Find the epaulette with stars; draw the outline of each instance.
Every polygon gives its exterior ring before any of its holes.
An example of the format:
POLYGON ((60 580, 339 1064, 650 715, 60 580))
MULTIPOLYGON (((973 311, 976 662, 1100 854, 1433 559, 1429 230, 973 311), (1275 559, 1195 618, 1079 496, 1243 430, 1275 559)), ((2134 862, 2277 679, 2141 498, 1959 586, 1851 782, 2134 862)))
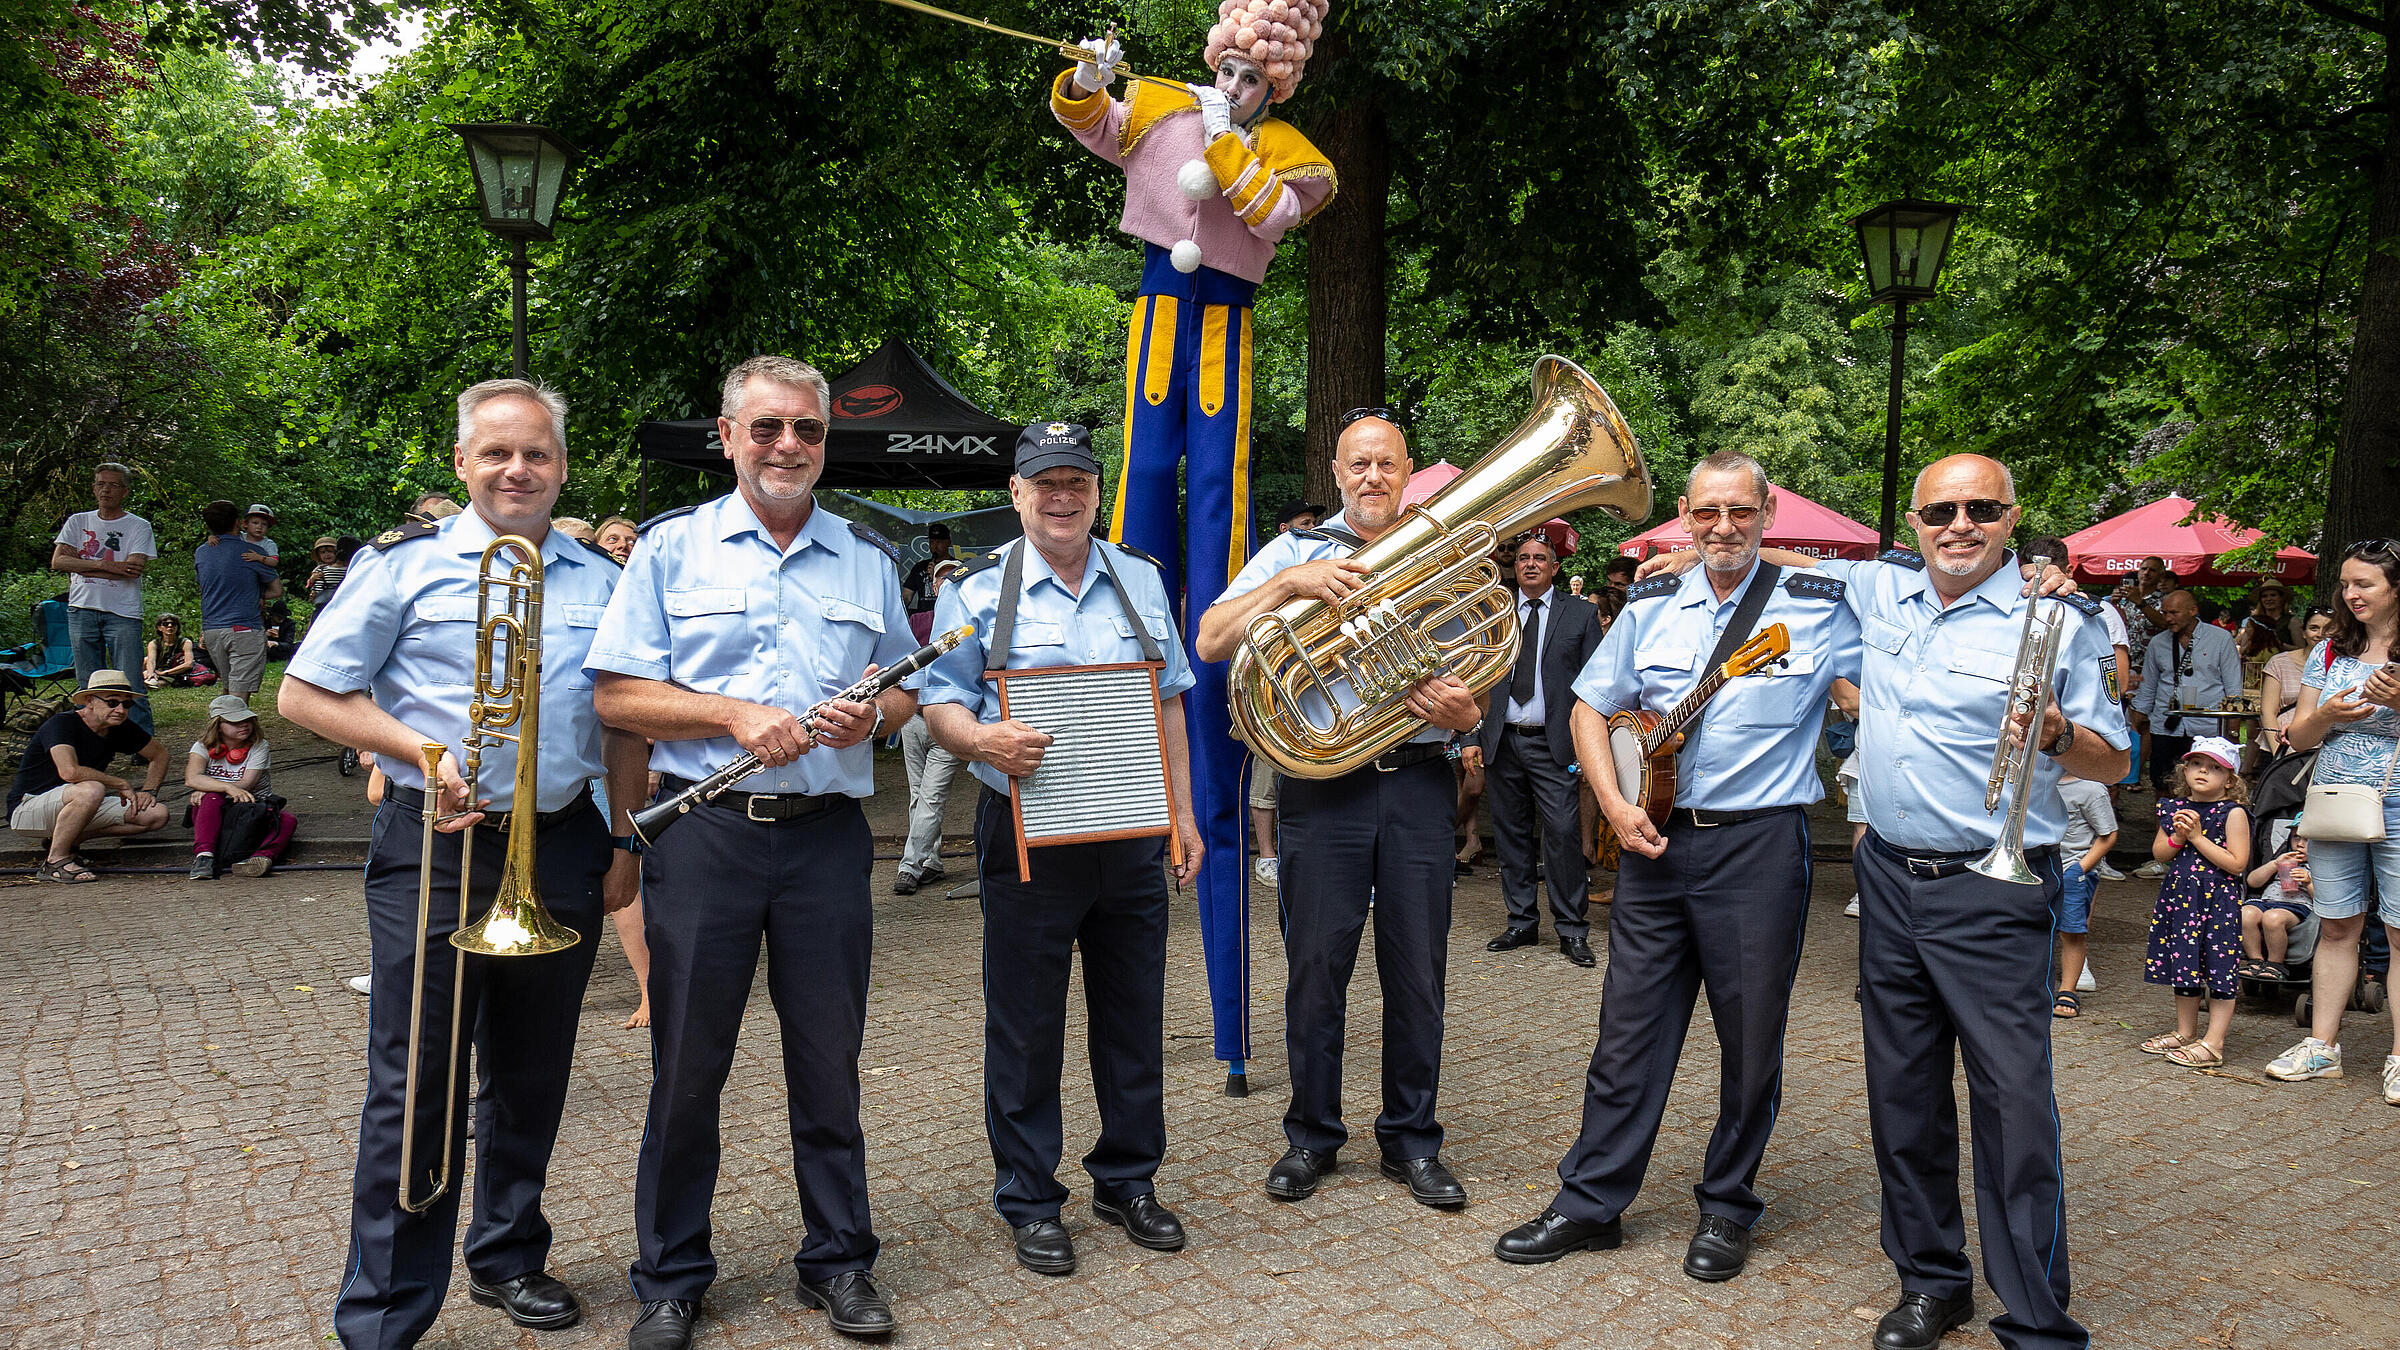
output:
POLYGON ((665 522, 688 514, 699 508, 696 504, 665 511, 651 517, 637 526, 638 532, 645 533, 654 527, 665 522))
POLYGON ((1164 566, 1158 559, 1131 545, 1110 541, 1111 546, 1132 557, 1141 560, 1159 571, 1163 578, 1164 566))
POLYGON ((896 567, 902 563, 902 556, 897 546, 871 527, 855 520, 847 523, 851 533, 857 538, 884 553, 896 567))
POLYGON ((1673 595, 1680 587, 1680 576, 1662 574, 1635 583, 1629 587, 1626 593, 1626 603, 1630 604, 1639 601, 1673 595))
POLYGON ((1878 556, 1877 561, 1921 571, 1926 564, 1922 555, 1916 551, 1895 547, 1878 556))
POLYGON ((1788 574, 1783 586, 1787 593, 1796 597, 1821 599, 1839 602, 1844 598, 1846 588, 1843 579, 1803 570, 1788 574))
POLYGON ((2098 616, 2102 608, 2102 602, 2093 596, 2079 592, 2074 594, 2057 594, 2046 597, 2065 604, 2090 617, 2098 616))
POLYGON ((966 562, 957 579, 963 579, 999 565, 1004 561, 1004 549, 997 549, 966 562))
POLYGON ((369 541, 369 546, 381 552, 411 540, 432 536, 440 531, 435 523, 412 518, 369 541))

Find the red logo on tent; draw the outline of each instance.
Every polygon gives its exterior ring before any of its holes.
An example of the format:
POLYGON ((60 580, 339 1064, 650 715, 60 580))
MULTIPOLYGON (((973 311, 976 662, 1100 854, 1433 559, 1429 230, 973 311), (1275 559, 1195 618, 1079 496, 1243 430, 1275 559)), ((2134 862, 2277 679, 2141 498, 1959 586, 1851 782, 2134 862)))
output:
POLYGON ((876 384, 856 388, 840 394, 835 401, 835 416, 842 419, 857 420, 871 419, 892 413, 901 407, 904 397, 900 390, 890 385, 876 384))

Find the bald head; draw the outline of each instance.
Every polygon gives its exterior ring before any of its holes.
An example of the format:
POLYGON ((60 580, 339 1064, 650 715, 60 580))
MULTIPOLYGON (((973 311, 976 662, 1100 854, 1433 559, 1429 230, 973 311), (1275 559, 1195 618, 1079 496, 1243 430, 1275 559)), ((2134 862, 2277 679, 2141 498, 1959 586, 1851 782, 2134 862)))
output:
POLYGON ((1394 424, 1380 418, 1363 418, 1342 431, 1335 450, 1333 470, 1348 525, 1361 536, 1370 539, 1387 529, 1398 519, 1400 499, 1413 468, 1405 436, 1394 424))
POLYGON ((2016 498, 2012 474, 2004 464, 1986 456, 1971 454, 1958 454, 1935 460, 1919 472, 1912 490, 1912 506, 1931 500, 1946 499, 1941 495, 1927 497, 1928 484, 1933 481, 1976 486, 1980 496, 2013 503, 2016 498))

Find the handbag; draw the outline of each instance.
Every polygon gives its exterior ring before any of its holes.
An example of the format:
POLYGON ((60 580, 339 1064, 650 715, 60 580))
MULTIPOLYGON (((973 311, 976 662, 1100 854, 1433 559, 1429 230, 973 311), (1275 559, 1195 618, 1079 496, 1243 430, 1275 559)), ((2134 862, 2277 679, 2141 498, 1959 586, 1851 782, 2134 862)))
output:
POLYGON ((2384 797, 2390 788, 2394 764, 2400 764, 2400 741, 2396 745, 2381 787, 2371 788, 2362 784, 2325 784, 2312 782, 2306 793, 2302 815, 2296 833, 2310 841, 2370 843, 2386 839, 2384 797))

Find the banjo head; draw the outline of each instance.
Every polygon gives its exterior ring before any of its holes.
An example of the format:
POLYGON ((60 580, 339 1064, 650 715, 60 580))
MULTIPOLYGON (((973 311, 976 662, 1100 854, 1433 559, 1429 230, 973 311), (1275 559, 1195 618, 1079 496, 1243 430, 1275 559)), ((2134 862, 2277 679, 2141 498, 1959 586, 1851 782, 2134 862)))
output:
POLYGON ((1643 804, 1649 773, 1648 757, 1643 747, 1643 729, 1636 714, 1621 713, 1611 719, 1607 729, 1610 751, 1620 793, 1628 802, 1643 804))

